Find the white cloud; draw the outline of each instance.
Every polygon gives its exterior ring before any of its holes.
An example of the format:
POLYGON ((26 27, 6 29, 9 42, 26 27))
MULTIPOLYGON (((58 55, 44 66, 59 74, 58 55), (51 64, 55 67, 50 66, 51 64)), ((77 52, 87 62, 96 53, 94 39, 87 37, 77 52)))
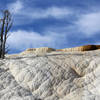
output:
POLYGON ((16 14, 20 12, 23 7, 23 3, 19 0, 16 0, 18 1, 8 4, 8 8, 11 12, 12 13, 16 14))
POLYGON ((16 2, 9 3, 7 6, 10 11, 13 15, 14 19, 14 23, 15 27, 17 25, 23 25, 32 23, 36 18, 37 20, 40 19, 50 18, 54 18, 59 20, 60 19, 68 19, 66 18, 73 14, 73 10, 68 7, 56 7, 58 6, 49 7, 42 9, 44 8, 34 7, 34 5, 31 7, 30 5, 26 4, 26 2, 22 0, 13 0, 16 2), (29 21, 26 21, 27 20, 29 21))
POLYGON ((16 12, 17 17, 18 15, 22 16, 32 19, 39 19, 52 17, 58 19, 65 18, 72 14, 72 12, 69 8, 65 7, 67 8, 63 7, 61 8, 55 7, 51 7, 44 9, 30 8, 28 10, 27 6, 25 9, 21 9, 17 14, 16 12))
POLYGON ((82 32, 87 35, 90 36, 96 34, 98 32, 100 32, 100 12, 94 12, 92 13, 84 14, 80 16, 77 22, 75 22, 75 24, 80 32, 82 32))
POLYGON ((59 18, 63 18, 71 14, 72 14, 72 12, 69 8, 65 7, 56 7, 56 6, 43 9, 42 8, 40 9, 41 8, 36 8, 33 6, 32 8, 28 5, 25 4, 24 1, 18 0, 17 1, 12 3, 8 4, 8 9, 13 13, 17 15, 15 16, 21 15, 25 17, 28 17, 33 19, 46 18, 50 17, 59 18))
POLYGON ((40 35, 40 34, 35 32, 31 32, 20 30, 19 30, 15 32, 10 32, 11 36, 8 38, 7 43, 11 46, 9 47, 12 51, 14 49, 22 51, 28 48, 33 48, 42 47, 46 46, 55 48, 56 47, 61 47, 61 45, 65 42, 66 36, 66 34, 61 34, 63 35, 51 32, 46 33, 48 34, 40 35))
POLYGON ((38 9, 34 12, 35 11, 31 12, 30 11, 30 15, 34 20, 34 18, 38 19, 39 18, 44 18, 53 17, 58 19, 67 17, 68 16, 72 14, 72 11, 69 9, 64 7, 62 8, 54 7, 50 7, 46 9, 38 9))

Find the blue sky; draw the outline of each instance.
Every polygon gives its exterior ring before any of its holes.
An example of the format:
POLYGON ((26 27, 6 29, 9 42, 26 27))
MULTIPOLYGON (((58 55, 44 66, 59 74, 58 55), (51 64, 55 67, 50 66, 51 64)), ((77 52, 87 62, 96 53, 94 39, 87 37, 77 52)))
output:
POLYGON ((7 41, 7 44, 9 44, 10 52, 11 53, 17 53, 22 51, 28 48, 48 47, 59 49, 62 48, 66 48, 84 45, 89 44, 100 44, 100 0, 53 0, 1 0, 0 7, 2 9, 9 9, 12 14, 14 22, 13 21, 13 26, 9 33, 10 34, 11 34, 7 41))

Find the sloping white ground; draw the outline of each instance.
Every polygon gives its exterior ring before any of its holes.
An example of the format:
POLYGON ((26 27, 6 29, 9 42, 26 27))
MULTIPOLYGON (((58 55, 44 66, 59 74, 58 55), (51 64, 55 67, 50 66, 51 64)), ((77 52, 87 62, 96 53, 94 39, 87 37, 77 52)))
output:
POLYGON ((10 71, 8 65, 9 61, 8 60, 4 61, 6 60, 0 60, 0 100, 35 100, 35 99, 30 91, 20 86, 20 84, 18 84, 13 76, 10 71))
POLYGON ((57 52, 57 51, 50 53, 46 53, 42 55, 36 55, 31 53, 22 55, 20 54, 16 56, 11 56, 7 55, 6 60, 1 60, 0 63, 1 68, 0 69, 0 100, 100 100, 100 50, 96 50, 98 51, 82 52, 67 52, 69 53, 61 52, 57 52))

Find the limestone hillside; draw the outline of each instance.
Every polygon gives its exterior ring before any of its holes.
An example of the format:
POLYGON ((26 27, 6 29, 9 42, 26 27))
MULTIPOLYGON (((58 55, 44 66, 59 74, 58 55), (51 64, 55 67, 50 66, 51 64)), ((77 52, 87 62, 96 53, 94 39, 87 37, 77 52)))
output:
POLYGON ((80 51, 70 52, 72 51, 65 52, 62 50, 57 50, 50 48, 40 48, 35 49, 29 49, 21 53, 13 55, 6 55, 6 59, 2 60, 0 60, 0 100, 100 100, 100 51, 99 49, 94 51, 86 51, 82 52, 80 51))

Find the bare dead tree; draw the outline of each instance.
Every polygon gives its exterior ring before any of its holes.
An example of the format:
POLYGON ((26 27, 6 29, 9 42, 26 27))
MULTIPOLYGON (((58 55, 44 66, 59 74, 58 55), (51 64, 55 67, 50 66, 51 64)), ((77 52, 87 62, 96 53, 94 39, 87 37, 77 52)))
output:
POLYGON ((3 10, 5 11, 2 11, 3 16, 2 17, 0 20, 0 58, 4 59, 5 57, 6 52, 7 54, 6 46, 6 42, 9 35, 8 33, 12 26, 12 18, 10 12, 7 10, 3 10))

